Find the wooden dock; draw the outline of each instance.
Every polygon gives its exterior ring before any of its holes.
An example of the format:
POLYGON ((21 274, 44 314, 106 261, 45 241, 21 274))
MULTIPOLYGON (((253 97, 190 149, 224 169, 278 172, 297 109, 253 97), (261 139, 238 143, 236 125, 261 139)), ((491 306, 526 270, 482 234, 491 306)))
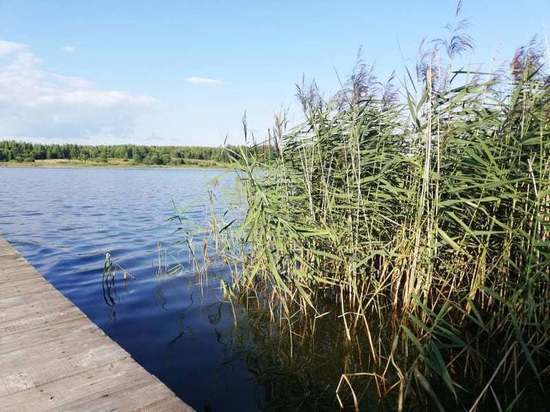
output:
POLYGON ((6 241, 0 237, 0 411, 121 411, 193 411, 161 382, 133 360, 129 354, 107 336, 76 307, 49 283, 6 241))

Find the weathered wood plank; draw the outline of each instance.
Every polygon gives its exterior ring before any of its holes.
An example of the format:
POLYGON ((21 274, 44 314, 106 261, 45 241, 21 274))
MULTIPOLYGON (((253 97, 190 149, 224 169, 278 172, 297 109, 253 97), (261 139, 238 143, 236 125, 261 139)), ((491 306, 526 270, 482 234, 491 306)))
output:
POLYGON ((32 278, 21 280, 11 281, 2 283, 2 288, 0 288, 0 299, 17 296, 29 294, 47 290, 53 287, 50 285, 43 279, 38 278, 39 274, 38 273, 36 278, 32 278))
POLYGON ((38 350, 36 349, 30 349, 35 346, 39 346, 43 344, 61 339, 61 334, 68 337, 74 334, 80 337, 87 340, 86 333, 94 333, 96 332, 103 333, 94 325, 83 323, 81 319, 75 319, 65 322, 52 325, 46 325, 42 327, 22 333, 7 335, 0 335, 0 355, 11 352, 15 350, 21 349, 38 350))
POLYGON ((12 308, 15 310, 20 306, 27 306, 46 309, 50 299, 57 297, 58 291, 52 288, 47 290, 41 291, 36 291, 36 292, 23 295, 8 297, 0 299, 0 312, 12 308))
POLYGON ((165 385, 135 362, 130 355, 108 337, 76 307, 49 283, 0 236, 0 411, 81 411, 127 410, 152 411, 192 411, 192 409, 173 394, 165 385))
POLYGON ((83 322, 87 320, 84 314, 72 306, 60 311, 54 312, 38 313, 33 316, 24 317, 20 317, 11 320, 9 319, 5 322, 0 323, 0 334, 5 335, 15 333, 20 333, 25 331, 32 330, 43 325, 48 324, 54 325, 73 319, 83 319, 83 322))
POLYGON ((26 299, 26 302, 15 305, 4 307, 0 313, 0 327, 1 329, 3 324, 9 321, 15 321, 22 318, 28 320, 32 318, 41 318, 45 313, 52 312, 50 313, 61 312, 74 311, 74 307, 72 303, 67 300, 59 300, 55 294, 47 294, 46 292, 42 295, 38 295, 32 300, 26 299), (38 298, 38 303, 32 302, 38 298))

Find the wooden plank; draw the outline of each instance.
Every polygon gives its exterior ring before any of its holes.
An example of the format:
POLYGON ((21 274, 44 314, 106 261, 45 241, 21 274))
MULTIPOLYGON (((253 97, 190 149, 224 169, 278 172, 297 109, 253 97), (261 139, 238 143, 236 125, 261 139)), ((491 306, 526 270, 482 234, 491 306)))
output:
POLYGON ((190 407, 177 397, 165 385, 135 362, 129 354, 107 336, 76 307, 49 283, 0 236, 0 411, 102 411, 106 410, 167 411, 193 411, 190 407))
MULTIPOLYGON (((92 398, 119 391, 123 388, 139 387, 151 382, 146 371, 140 368, 135 368, 135 363, 130 359, 115 361, 94 369, 90 368, 83 373, 52 381, 42 385, 34 386, 22 391, 0 397, 0 405, 3 410, 13 411, 24 410, 58 410, 64 405, 81 400, 87 402, 92 398)), ((79 410, 87 410, 83 408, 79 410)))
POLYGON ((43 317, 45 313, 51 313, 60 312, 74 311, 74 305, 66 299, 62 300, 57 299, 56 291, 48 291, 43 294, 34 296, 35 299, 22 299, 18 297, 21 301, 17 304, 12 301, 10 306, 3 307, 0 313, 0 331, 4 322, 15 321, 22 318, 26 320, 43 317))
MULTIPOLYGON (((37 277, 32 278, 21 280, 11 281, 3 283, 0 283, 2 287, 0 289, 0 299, 33 293, 49 290, 52 286, 48 284, 45 280, 37 277)), ((39 277, 39 274, 35 275, 39 277)))
POLYGON ((13 308, 15 310, 20 306, 27 306, 46 309, 48 304, 49 300, 57 296, 58 291, 52 288, 47 290, 41 291, 36 291, 36 292, 23 295, 8 297, 4 298, 0 300, 0 312, 13 308))
POLYGON ((32 330, 43 325, 48 324, 54 325, 73 319, 83 319, 83 322, 87 320, 84 314, 73 306, 69 306, 68 308, 57 312, 46 312, 38 313, 28 317, 24 316, 13 319, 9 319, 5 322, 0 323, 0 335, 6 335, 14 333, 20 333, 25 331, 32 330))
POLYGON ((179 411, 179 405, 180 399, 174 396, 157 401, 153 402, 145 406, 143 406, 135 410, 141 412, 174 412, 179 411))
POLYGON ((93 333, 96 331, 102 332, 94 325, 83 323, 81 319, 74 319, 61 324, 47 325, 27 332, 9 335, 4 336, 0 334, 0 355, 20 349, 36 350, 31 348, 50 342, 61 339, 60 330, 66 336, 73 334, 80 336, 83 339, 87 339, 86 333, 93 333))

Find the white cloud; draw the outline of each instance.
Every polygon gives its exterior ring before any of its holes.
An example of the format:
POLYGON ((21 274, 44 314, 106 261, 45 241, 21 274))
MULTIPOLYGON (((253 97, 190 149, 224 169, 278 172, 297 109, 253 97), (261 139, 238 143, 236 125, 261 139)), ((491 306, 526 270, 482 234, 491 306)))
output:
POLYGON ((188 77, 184 80, 192 84, 203 85, 221 85, 225 83, 221 80, 212 78, 191 76, 193 77, 188 77))
POLYGON ((76 53, 77 50, 76 47, 68 45, 67 45, 63 47, 62 46, 62 51, 68 54, 72 54, 76 53))
POLYGON ((24 45, 17 43, 6 41, 4 41, 0 40, 0 57, 1 57, 14 53, 18 52, 24 49, 25 47, 24 45))
POLYGON ((123 91, 98 89, 92 82, 85 79, 52 73, 43 68, 41 61, 33 53, 27 45, 0 40, 0 138, 10 137, 21 138, 93 139, 133 138, 135 126, 139 119, 158 103, 155 98, 143 95, 134 95, 123 91))

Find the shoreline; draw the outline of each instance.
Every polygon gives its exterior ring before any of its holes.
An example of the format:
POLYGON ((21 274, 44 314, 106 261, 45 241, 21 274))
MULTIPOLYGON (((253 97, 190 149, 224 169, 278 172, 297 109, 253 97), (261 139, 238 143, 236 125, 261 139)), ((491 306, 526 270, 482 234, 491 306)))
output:
POLYGON ((232 168, 230 164, 217 163, 213 164, 193 164, 193 163, 178 165, 153 165, 136 163, 122 162, 109 162, 105 163, 101 162, 73 161, 58 160, 54 161, 49 160, 47 161, 23 162, 0 162, 0 168, 77 168, 132 169, 222 169, 226 170, 232 168))

